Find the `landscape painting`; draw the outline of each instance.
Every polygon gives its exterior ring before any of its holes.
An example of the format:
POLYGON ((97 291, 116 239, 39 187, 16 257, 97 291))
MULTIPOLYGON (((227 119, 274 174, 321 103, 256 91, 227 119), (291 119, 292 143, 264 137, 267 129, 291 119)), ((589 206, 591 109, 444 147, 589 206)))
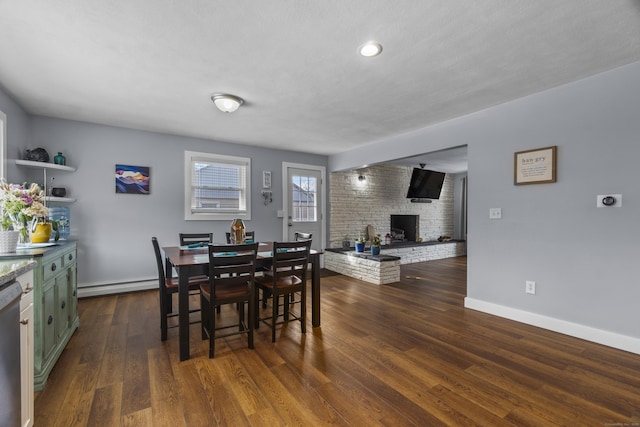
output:
POLYGON ((150 182, 149 167, 141 166, 136 166, 117 164, 115 166, 115 187, 116 193, 141 194, 150 194, 150 182))

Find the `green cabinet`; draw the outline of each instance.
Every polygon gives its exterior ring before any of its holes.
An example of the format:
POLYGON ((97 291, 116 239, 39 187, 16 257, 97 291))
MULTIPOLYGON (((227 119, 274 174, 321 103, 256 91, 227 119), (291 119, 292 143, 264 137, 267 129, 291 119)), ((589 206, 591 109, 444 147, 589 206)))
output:
POLYGON ((77 308, 76 257, 76 242, 66 242, 66 243, 48 248, 41 256, 33 258, 38 264, 34 271, 34 313, 35 317, 34 328, 34 367, 35 387, 36 391, 42 390, 53 367, 79 324, 77 308))

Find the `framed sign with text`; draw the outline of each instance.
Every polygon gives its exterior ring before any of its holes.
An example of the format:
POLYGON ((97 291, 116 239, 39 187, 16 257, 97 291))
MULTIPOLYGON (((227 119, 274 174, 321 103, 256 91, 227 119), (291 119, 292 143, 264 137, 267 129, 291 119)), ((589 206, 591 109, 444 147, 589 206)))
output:
POLYGON ((556 182, 556 169, 557 145, 548 147, 531 150, 522 151, 514 153, 514 185, 546 183, 551 183, 556 182))

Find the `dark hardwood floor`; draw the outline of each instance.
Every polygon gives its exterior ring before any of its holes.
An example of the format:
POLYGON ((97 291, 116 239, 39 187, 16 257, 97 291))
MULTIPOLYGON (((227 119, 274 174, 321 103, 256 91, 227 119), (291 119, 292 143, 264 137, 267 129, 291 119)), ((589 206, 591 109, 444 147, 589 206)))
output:
MULTIPOLYGON (((256 334, 255 350, 247 350, 244 336, 217 341, 215 359, 209 360, 207 341, 202 341, 198 323, 191 326, 192 359, 179 362, 177 329, 170 329, 168 341, 161 343, 157 292, 151 291, 79 300, 81 324, 53 371, 44 390, 35 398, 36 427, 55 426, 312 426, 324 424, 347 425, 435 426, 439 425, 520 426, 566 425, 571 426, 640 426, 640 356, 463 308, 466 285, 466 257, 403 266, 401 283, 379 286, 338 275, 328 275, 322 279, 322 327, 311 328, 309 319, 306 336, 295 321, 279 330, 276 343, 271 344, 269 329, 263 325, 256 334)), ((231 318, 236 316, 234 307, 224 307, 221 316, 231 318)))

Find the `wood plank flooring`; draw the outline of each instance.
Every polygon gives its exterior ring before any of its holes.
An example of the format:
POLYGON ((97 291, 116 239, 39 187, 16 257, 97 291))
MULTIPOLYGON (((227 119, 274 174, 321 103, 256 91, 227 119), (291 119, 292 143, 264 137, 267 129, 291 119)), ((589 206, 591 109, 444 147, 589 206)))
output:
MULTIPOLYGON (((207 341, 202 341, 198 323, 191 326, 191 360, 179 362, 177 329, 169 329, 169 340, 161 343, 157 292, 151 291, 79 300, 81 325, 54 369, 44 390, 35 397, 36 426, 313 426, 326 424, 360 426, 436 426, 440 425, 519 426, 565 425, 570 426, 640 426, 640 356, 463 308, 466 285, 466 257, 461 257, 403 266, 401 283, 378 286, 336 274, 322 278, 322 327, 311 329, 310 318, 305 336, 296 321, 279 329, 276 343, 271 343, 269 330, 263 324, 255 336, 255 350, 247 350, 244 336, 216 341, 216 358, 208 359, 207 341)), ((234 307, 223 307, 222 318, 236 318, 234 307)))

